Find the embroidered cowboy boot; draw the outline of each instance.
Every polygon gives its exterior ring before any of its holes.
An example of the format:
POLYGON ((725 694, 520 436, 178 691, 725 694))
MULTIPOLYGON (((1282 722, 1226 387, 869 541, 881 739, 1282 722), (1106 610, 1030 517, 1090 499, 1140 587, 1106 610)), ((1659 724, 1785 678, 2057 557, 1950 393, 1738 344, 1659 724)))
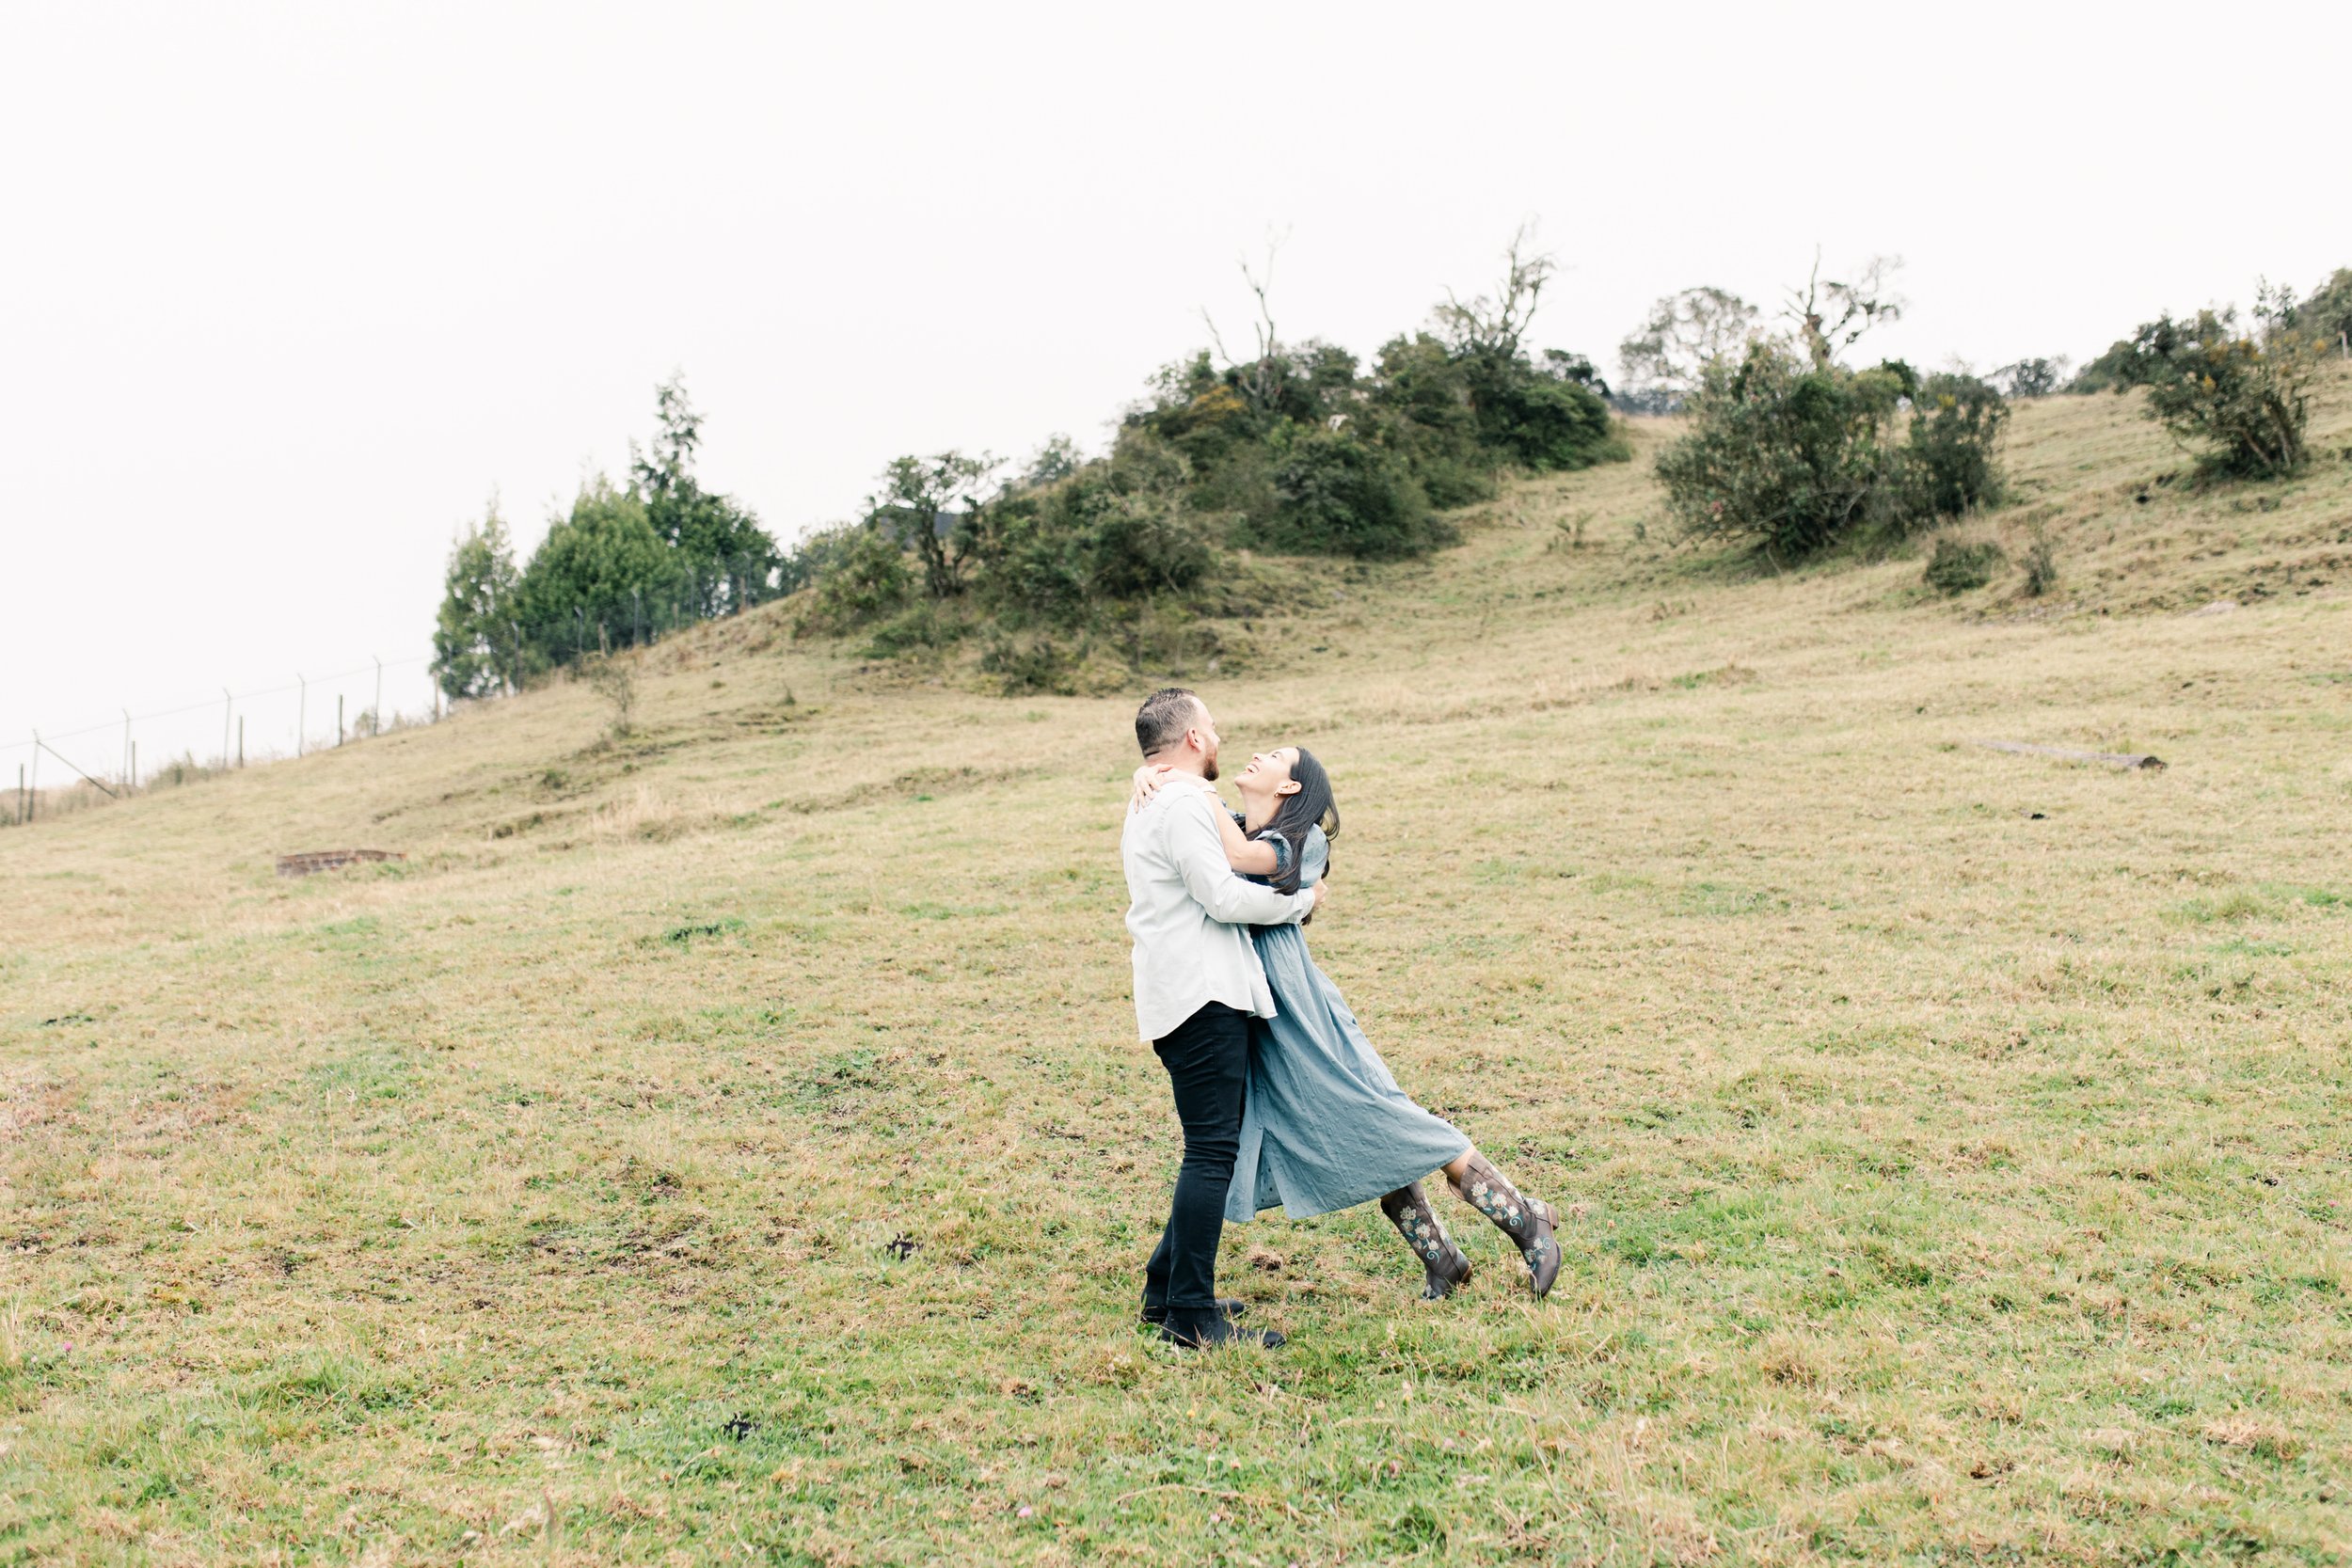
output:
POLYGON ((1441 1300, 1470 1278, 1471 1266, 1466 1256, 1454 1245, 1427 1198, 1419 1180, 1385 1195, 1379 1201, 1383 1212, 1424 1264, 1425 1279, 1422 1300, 1441 1300))
POLYGON ((1524 1197, 1482 1154, 1472 1154, 1469 1162, 1466 1180, 1448 1179, 1455 1193, 1481 1212, 1506 1235, 1518 1249, 1529 1269, 1534 1295, 1540 1300, 1551 1289, 1563 1260, 1553 1229, 1557 1216, 1548 1204, 1524 1197))

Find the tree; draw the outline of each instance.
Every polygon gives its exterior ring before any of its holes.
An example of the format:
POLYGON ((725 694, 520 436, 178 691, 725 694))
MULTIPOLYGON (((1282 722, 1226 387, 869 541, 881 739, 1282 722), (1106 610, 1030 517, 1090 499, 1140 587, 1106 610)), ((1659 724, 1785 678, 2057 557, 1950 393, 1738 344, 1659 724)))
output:
POLYGON ((1014 484, 1019 489, 1036 489, 1059 482, 1077 472, 1086 462, 1072 437, 1065 434, 1057 434, 1048 437, 1032 457, 1014 484))
POLYGON ((1532 222, 1521 226, 1506 247, 1504 276, 1496 293, 1461 300, 1451 292, 1434 313, 1439 336, 1455 355, 1508 359, 1518 356, 1523 336, 1538 306, 1542 291, 1558 267, 1550 253, 1532 251, 1534 227, 1532 222))
POLYGON ((657 429, 647 451, 631 442, 631 483, 657 534, 677 552, 693 615, 714 617, 755 601, 771 588, 784 553, 751 513, 727 497, 702 490, 692 470, 701 437, 702 417, 691 407, 679 374, 657 387, 657 429))
POLYGON ((1280 400, 1291 364, 1281 353, 1277 327, 1271 312, 1270 294, 1275 261, 1281 241, 1277 237, 1269 240, 1263 272, 1253 273, 1246 258, 1239 263, 1245 281, 1258 304, 1258 320, 1252 325, 1257 350, 1256 358, 1246 364, 1234 361, 1226 350, 1213 318, 1204 308, 1201 313, 1218 356, 1226 360, 1226 379, 1254 411, 1262 415, 1272 413, 1280 400))
POLYGON ((1706 370, 1716 361, 1743 355, 1746 344, 1761 334, 1761 312, 1735 293, 1712 286, 1698 286, 1658 300, 1642 325, 1620 343, 1618 354, 1624 383, 1620 390, 1637 400, 1669 407, 1696 392, 1706 370))
POLYGON ((453 699, 481 697, 514 686, 519 647, 512 624, 518 577, 507 531, 494 495, 480 524, 469 523, 452 549, 445 578, 445 595, 437 614, 432 672, 443 693, 453 699))
POLYGON ((1899 319, 1907 302, 1892 292, 1891 277, 1903 264, 1899 258, 1874 257, 1848 282, 1820 279, 1819 252, 1804 291, 1791 290, 1784 315, 1794 323, 1817 370, 1825 369, 1873 326, 1899 319))
POLYGON ((2338 268, 2296 308, 2301 325, 2314 340, 2322 353, 2331 347, 2352 356, 2352 268, 2338 268))
POLYGON ((1001 463, 987 452, 970 456, 952 450, 930 457, 903 456, 893 461, 881 477, 881 490, 868 499, 868 523, 922 563, 926 593, 935 601, 961 594, 984 497, 1001 463))
POLYGON ((564 663, 609 644, 634 642, 641 627, 649 632, 659 622, 660 610, 684 591, 687 578, 678 554, 655 531, 643 499, 598 475, 582 486, 567 515, 558 517, 524 569, 516 594, 518 616, 533 653, 548 663, 564 663))
POLYGON ((2068 384, 2072 368, 2070 359, 2063 355, 2054 358, 2035 357, 2022 359, 1994 371, 1986 379, 2009 400, 2051 396, 2068 384))

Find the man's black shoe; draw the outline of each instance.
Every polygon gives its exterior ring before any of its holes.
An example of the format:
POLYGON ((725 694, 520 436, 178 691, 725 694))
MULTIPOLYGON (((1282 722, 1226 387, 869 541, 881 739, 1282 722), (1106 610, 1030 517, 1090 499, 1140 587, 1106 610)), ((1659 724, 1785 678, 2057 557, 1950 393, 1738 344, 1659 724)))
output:
MULTIPOLYGON (((1216 1307, 1227 1320, 1242 1317, 1248 1311, 1248 1302, 1237 1298, 1216 1298, 1216 1307)), ((1165 1306, 1141 1307, 1140 1323, 1157 1326, 1166 1323, 1169 1309, 1165 1306)))
POLYGON ((1195 1350, 1232 1345, 1248 1345, 1276 1350, 1286 1342, 1286 1337, 1278 1331, 1236 1328, 1225 1315, 1197 1312, 1180 1314, 1176 1320, 1161 1325, 1159 1337, 1162 1341, 1183 1349, 1195 1350))

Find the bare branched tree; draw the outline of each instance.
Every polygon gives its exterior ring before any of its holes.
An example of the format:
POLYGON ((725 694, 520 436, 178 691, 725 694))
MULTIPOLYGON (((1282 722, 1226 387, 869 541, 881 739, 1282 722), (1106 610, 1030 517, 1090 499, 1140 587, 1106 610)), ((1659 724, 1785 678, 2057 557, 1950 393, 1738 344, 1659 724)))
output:
POLYGON ((1650 394, 1668 400, 1687 397, 1696 390, 1707 367, 1719 359, 1740 353, 1761 329, 1760 312, 1738 295, 1715 287, 1700 286, 1657 300, 1647 320, 1618 347, 1624 391, 1636 396, 1650 394))
POLYGON ((1269 236, 1263 269, 1254 273, 1246 256, 1238 263, 1246 283, 1258 303, 1258 315, 1253 326, 1257 351, 1255 358, 1246 365, 1234 360, 1226 348, 1215 322, 1204 306, 1201 312, 1217 356, 1235 375, 1237 388, 1255 412, 1270 411, 1279 400, 1289 367, 1286 356, 1281 354, 1278 331, 1269 302, 1276 258, 1286 235, 1269 236))
POLYGON ((1796 325, 1816 367, 1824 368, 1873 326, 1899 319, 1907 302, 1893 292, 1891 279, 1903 264, 1900 257, 1872 257, 1850 282, 1821 279, 1819 249, 1804 290, 1788 290, 1789 301, 1783 314, 1796 325))
POLYGON ((1517 355, 1545 286, 1557 270, 1556 259, 1549 253, 1534 249, 1535 225, 1533 220, 1519 226, 1505 251, 1505 275, 1497 293, 1461 300, 1449 290, 1446 302, 1434 312, 1439 331, 1454 350, 1508 358, 1517 355))

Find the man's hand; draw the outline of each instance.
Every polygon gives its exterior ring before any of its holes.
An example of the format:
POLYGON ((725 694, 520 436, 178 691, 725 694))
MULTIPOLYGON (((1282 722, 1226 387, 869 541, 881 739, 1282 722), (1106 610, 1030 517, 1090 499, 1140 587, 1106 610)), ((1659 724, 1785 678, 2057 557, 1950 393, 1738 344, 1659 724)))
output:
POLYGON ((1312 886, 1313 905, 1311 912, 1320 912, 1328 897, 1328 880, 1319 880, 1312 886))

